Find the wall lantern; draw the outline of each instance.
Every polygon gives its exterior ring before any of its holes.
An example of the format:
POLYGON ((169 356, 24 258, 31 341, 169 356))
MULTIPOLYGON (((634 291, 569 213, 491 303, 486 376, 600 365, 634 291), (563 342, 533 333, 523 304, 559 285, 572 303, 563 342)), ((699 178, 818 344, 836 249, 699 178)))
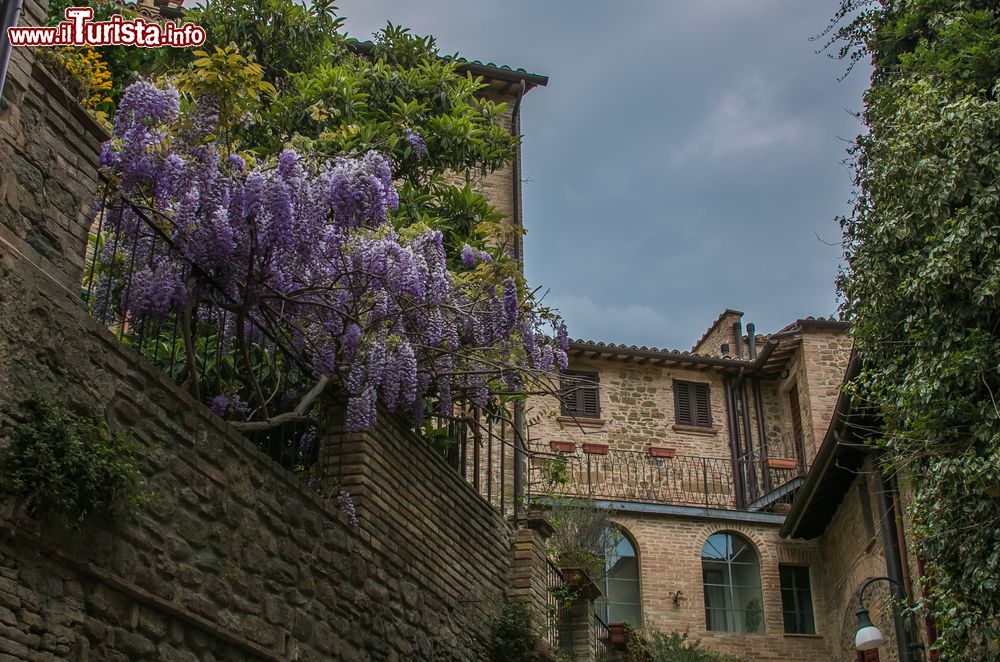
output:
MULTIPOLYGON (((859 607, 857 611, 858 625, 855 637, 855 648, 859 651, 869 651, 874 650, 886 643, 885 637, 878 627, 874 625, 870 617, 869 612, 864 603, 864 595, 867 588, 872 584, 879 581, 887 581, 899 589, 901 595, 905 596, 905 591, 900 583, 889 577, 881 576, 867 579, 862 585, 859 591, 859 607)), ((916 652, 924 647, 919 643, 904 640, 901 647, 905 646, 911 657, 908 659, 916 659, 916 652)), ((904 629, 903 634, 905 640, 911 640, 909 634, 904 629)))

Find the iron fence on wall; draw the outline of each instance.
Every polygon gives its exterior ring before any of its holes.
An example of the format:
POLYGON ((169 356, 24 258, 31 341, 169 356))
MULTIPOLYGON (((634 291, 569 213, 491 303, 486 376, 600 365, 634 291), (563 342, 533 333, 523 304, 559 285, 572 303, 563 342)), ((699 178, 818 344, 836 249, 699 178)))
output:
MULTIPOLYGON (((288 336, 279 335, 281 313, 262 305, 258 316, 241 316, 241 328, 236 328, 235 302, 227 290, 213 281, 194 261, 184 259, 178 247, 172 242, 169 220, 153 218, 150 212, 124 202, 99 214, 89 244, 81 295, 91 314, 116 335, 122 343, 133 348, 194 396, 224 416, 238 413, 243 420, 254 421, 292 408, 291 397, 300 395, 290 392, 308 368, 288 336), (152 273, 164 261, 181 266, 181 282, 196 274, 199 285, 191 291, 184 312, 136 315, 134 305, 143 288, 152 287, 152 273), (241 394, 230 388, 234 383, 256 383, 262 396, 255 401, 245 390, 241 394), (251 381, 236 338, 241 337, 256 366, 251 381)), ((318 451, 315 426, 306 419, 298 419, 276 427, 248 430, 244 433, 278 464, 299 474, 308 474, 317 463, 318 451)), ((168 291, 163 296, 176 296, 168 291)))
POLYGON ((593 629, 594 635, 593 648, 596 662, 620 662, 624 660, 625 656, 622 651, 618 649, 612 644, 610 630, 607 624, 595 612, 593 629))

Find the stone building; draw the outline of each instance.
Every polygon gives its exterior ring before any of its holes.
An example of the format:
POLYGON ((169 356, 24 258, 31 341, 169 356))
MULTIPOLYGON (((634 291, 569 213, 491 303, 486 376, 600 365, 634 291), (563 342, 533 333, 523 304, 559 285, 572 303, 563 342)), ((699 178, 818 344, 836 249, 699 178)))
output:
POLYGON ((570 370, 562 376, 562 399, 536 398, 529 406, 534 494, 546 492, 541 468, 554 461, 566 464, 568 482, 549 490, 590 498, 600 506, 612 508, 626 543, 620 545, 596 606, 608 621, 625 620, 662 631, 686 631, 716 649, 759 659, 827 659, 832 631, 825 620, 824 576, 823 551, 815 541, 782 540, 778 533, 831 422, 851 348, 846 323, 824 319, 800 319, 771 335, 757 335, 752 324, 743 331, 742 312, 725 310, 688 353, 589 341, 571 342, 570 370))

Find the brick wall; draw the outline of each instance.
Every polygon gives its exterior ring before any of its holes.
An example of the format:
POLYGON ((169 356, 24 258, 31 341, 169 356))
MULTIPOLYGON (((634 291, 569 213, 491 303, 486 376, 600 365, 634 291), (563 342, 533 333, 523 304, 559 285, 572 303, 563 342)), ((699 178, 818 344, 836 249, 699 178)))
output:
MULTIPOLYGON (((127 432, 140 442, 143 470, 153 497, 136 522, 111 528, 92 523, 79 532, 18 520, 10 497, 0 501, 0 660, 240 660, 485 659, 490 617, 498 607, 509 568, 510 527, 425 447, 388 421, 372 433, 345 441, 372 454, 359 460, 368 488, 360 497, 362 525, 353 529, 329 501, 317 497, 87 315, 78 298, 88 220, 82 211, 94 195, 94 173, 100 137, 44 73, 33 69, 28 52, 14 50, 14 71, 0 114, 0 168, 3 206, 0 218, 0 440, 24 417, 23 400, 38 394, 77 412, 105 418, 114 430, 127 432)), ((38 7, 28 2, 27 17, 37 21, 38 7)))
MULTIPOLYGON (((829 632, 829 659, 834 662, 853 662, 856 658, 853 642, 857 627, 857 591, 866 578, 886 575, 885 553, 879 530, 878 512, 873 491, 874 484, 870 476, 873 469, 870 460, 858 474, 823 535, 817 539, 825 571, 822 589, 827 608, 824 621, 829 632)), ((879 651, 882 660, 898 660, 892 616, 887 598, 889 594, 888 584, 881 582, 872 586, 866 593, 866 603, 873 621, 887 638, 887 643, 879 651)))
POLYGON ((615 518, 638 546, 644 624, 662 631, 688 631, 691 637, 699 639, 708 647, 721 652, 737 654, 754 661, 783 660, 826 660, 826 643, 830 636, 822 616, 826 611, 823 593, 818 590, 823 577, 818 548, 814 543, 779 540, 778 525, 740 522, 708 521, 691 518, 647 514, 619 513, 615 518), (727 632, 710 632, 706 630, 704 591, 702 575, 701 552, 706 539, 717 531, 733 531, 751 541, 760 556, 764 623, 764 634, 746 634, 727 632), (782 563, 810 566, 817 627, 817 636, 784 634, 778 567, 782 563), (684 594, 680 605, 676 607, 671 594, 679 590, 684 594))

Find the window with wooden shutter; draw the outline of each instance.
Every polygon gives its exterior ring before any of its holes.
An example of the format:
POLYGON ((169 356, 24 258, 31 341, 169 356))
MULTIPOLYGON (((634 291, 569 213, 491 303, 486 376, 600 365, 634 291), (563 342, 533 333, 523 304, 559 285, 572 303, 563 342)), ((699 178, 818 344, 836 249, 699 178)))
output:
POLYGON ((599 375, 595 372, 567 372, 562 374, 560 382, 561 398, 561 415, 580 418, 600 418, 599 385, 599 375))
POLYGON ((712 427, 710 399, 710 385, 705 383, 674 380, 673 385, 675 400, 675 424, 698 427, 712 427))

